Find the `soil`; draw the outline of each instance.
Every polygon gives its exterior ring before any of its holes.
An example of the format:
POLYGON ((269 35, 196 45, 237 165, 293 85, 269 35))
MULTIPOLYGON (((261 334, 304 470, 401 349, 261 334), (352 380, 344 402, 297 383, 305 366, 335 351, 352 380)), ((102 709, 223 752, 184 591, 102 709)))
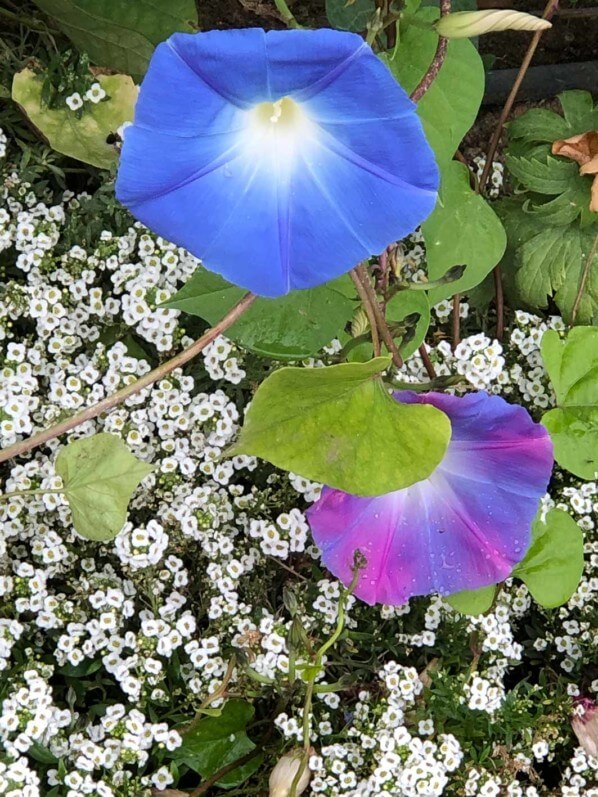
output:
MULTIPOLYGON (((558 14, 553 21, 553 28, 544 34, 534 57, 534 65, 598 60, 598 1, 592 0, 561 0, 558 14)), ((245 27, 256 26, 267 28, 284 28, 276 9, 273 0, 196 0, 201 29, 245 27)), ((519 66, 529 42, 529 34, 513 32, 486 35, 480 38, 480 50, 491 68, 498 69, 519 66)), ((286 0, 299 23, 314 27, 328 26, 325 10, 325 0, 286 0)), ((542 15, 544 0, 478 0, 479 6, 496 8, 505 7, 542 15)))

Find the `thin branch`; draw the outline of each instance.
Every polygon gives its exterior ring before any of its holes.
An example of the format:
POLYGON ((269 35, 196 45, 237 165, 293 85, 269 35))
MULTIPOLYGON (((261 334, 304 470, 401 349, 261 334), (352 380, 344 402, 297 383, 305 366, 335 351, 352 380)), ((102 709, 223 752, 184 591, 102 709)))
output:
POLYGON ((388 327, 384 314, 381 309, 367 272, 363 264, 359 264, 354 270, 361 282, 370 299, 373 309, 379 333, 387 348, 392 357, 394 365, 398 368, 403 367, 403 359, 396 345, 388 327))
POLYGON ((497 318, 496 327, 496 339, 500 341, 502 340, 504 333, 504 294, 502 282, 502 272, 500 265, 496 265, 493 270, 493 274, 495 293, 495 305, 497 318))
MULTIPOLYGON (((428 69, 418 85, 411 94, 411 98, 414 102, 418 102, 426 93, 439 73, 445 58, 448 44, 448 40, 444 36, 439 36, 439 38, 435 54, 431 63, 428 69)), ((440 16, 442 17, 450 13, 451 9, 451 0, 440 0, 440 16)))
POLYGON ((425 342, 419 347, 419 353, 422 359, 425 368, 429 378, 433 380, 437 379, 437 375, 432 362, 429 357, 425 342))
POLYGON ((571 313, 571 325, 574 325, 576 317, 590 272, 591 265, 598 250, 598 234, 594 240, 593 244, 589 253, 583 269, 578 289, 571 313))
POLYGON ((113 408, 141 390, 151 385, 191 360, 223 332, 230 327, 257 298, 254 294, 247 293, 229 312, 224 318, 213 327, 206 331, 203 336, 173 358, 154 369, 131 384, 126 386, 112 395, 54 426, 0 451, 0 462, 4 461, 32 450, 113 408))
POLYGON ((460 342, 460 301, 461 297, 459 292, 453 295, 452 318, 452 350, 454 351, 460 342))
MULTIPOLYGON (((486 155, 486 161, 480 179, 480 193, 485 193, 486 186, 498 145, 507 119, 511 111, 520 88, 534 55, 544 31, 540 30, 534 33, 527 50, 516 78, 501 113, 495 130, 490 142, 486 155)), ((543 15, 543 19, 551 19, 558 5, 559 0, 548 0, 543 15)))
MULTIPOLYGON (((487 151, 485 164, 479 180, 479 192, 484 195, 494 159, 506 121, 509 116, 520 88, 544 31, 540 30, 534 33, 508 97, 502 110, 487 151)), ((504 329, 504 300, 501 269, 498 263, 493 271, 495 290, 495 300, 497 316, 497 323, 496 336, 498 340, 502 340, 504 329)), ((548 0, 542 18, 550 20, 558 7, 559 0, 548 0)))
POLYGON ((357 274, 357 269, 353 269, 350 273, 351 278, 359 295, 369 320, 373 347, 375 357, 379 356, 381 351, 376 315, 369 295, 361 280, 357 274))

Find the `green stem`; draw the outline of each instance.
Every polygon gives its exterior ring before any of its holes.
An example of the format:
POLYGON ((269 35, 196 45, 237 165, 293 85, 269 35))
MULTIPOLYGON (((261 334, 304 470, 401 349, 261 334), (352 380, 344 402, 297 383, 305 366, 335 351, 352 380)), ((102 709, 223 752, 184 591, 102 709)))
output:
POLYGON ((285 24, 290 28, 299 29, 303 27, 298 23, 293 14, 289 8, 285 0, 273 0, 285 24))
MULTIPOLYGON (((34 18, 14 13, 4 8, 0 7, 0 17, 1 15, 15 24, 23 25, 37 32, 44 33, 48 33, 48 26, 40 26, 40 22, 34 19, 34 18)), ((56 31, 56 28, 52 29, 56 31)))

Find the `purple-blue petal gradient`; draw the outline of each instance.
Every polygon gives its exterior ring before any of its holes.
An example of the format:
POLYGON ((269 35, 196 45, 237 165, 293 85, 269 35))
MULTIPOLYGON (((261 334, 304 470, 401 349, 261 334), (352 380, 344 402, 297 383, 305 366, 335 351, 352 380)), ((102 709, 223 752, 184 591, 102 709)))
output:
POLYGON ((361 550, 367 561, 354 594, 366 602, 398 605, 413 596, 437 593, 444 595, 497 583, 508 577, 516 564, 522 560, 530 543, 531 525, 549 482, 553 464, 552 442, 544 427, 534 422, 525 409, 482 391, 461 397, 438 393, 418 394, 406 391, 393 394, 402 403, 430 403, 448 415, 452 425, 452 437, 444 459, 429 478, 397 492, 371 498, 355 496, 325 487, 321 497, 307 512, 315 542, 320 548, 325 566, 346 585, 351 582, 355 550, 361 550))
POLYGON ((174 35, 157 47, 140 90, 133 125, 126 129, 116 185, 117 197, 149 228, 202 258, 205 266, 238 285, 265 296, 279 296, 291 290, 313 287, 332 279, 414 230, 435 208, 439 173, 413 104, 386 67, 357 34, 328 30, 268 31, 250 29, 174 35), (256 107, 289 98, 300 111, 294 130, 265 117, 256 124, 256 107))

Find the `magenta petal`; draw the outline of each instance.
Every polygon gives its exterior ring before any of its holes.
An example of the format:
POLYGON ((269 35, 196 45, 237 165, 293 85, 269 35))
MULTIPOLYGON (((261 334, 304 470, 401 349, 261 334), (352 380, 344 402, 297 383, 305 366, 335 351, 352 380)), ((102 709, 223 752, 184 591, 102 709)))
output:
POLYGON ((452 438, 443 461, 428 479, 396 492, 373 498, 358 497, 326 488, 318 502, 307 512, 312 531, 327 568, 347 585, 351 580, 355 551, 360 549, 367 561, 354 594, 369 603, 401 604, 413 596, 437 592, 444 595, 467 589, 474 589, 504 580, 523 557, 530 543, 531 525, 549 481, 553 463, 552 444, 543 426, 535 423, 524 408, 508 404, 504 399, 481 392, 460 397, 435 393, 420 395, 405 392, 394 395, 402 403, 431 403, 449 415, 452 425, 452 438))

